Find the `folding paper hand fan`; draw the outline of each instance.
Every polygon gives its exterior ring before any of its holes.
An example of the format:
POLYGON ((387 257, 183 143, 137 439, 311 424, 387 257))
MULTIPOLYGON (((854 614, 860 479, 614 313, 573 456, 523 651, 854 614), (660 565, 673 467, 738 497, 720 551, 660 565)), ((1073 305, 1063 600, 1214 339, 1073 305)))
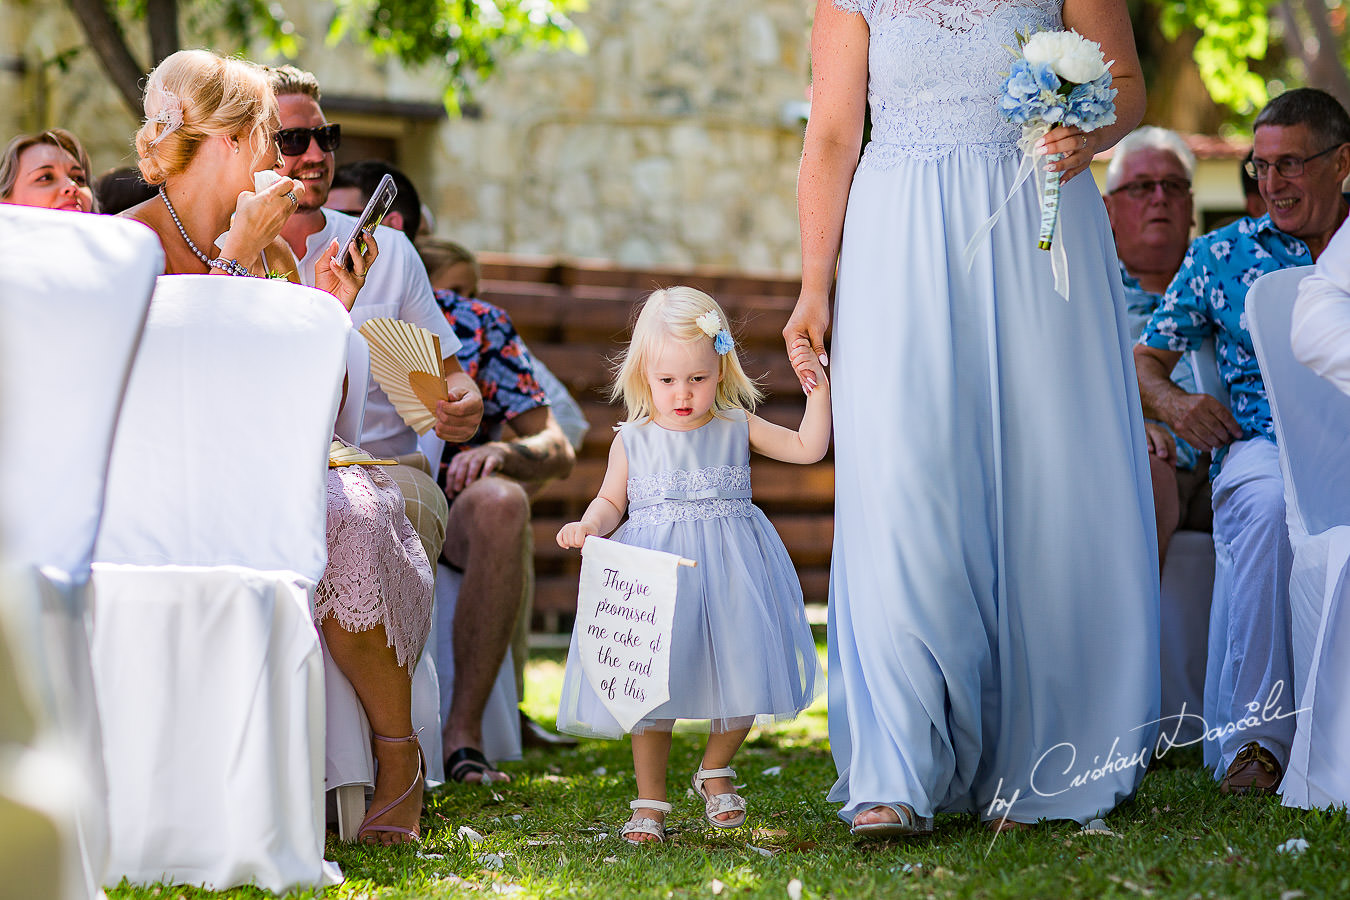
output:
POLYGON ((357 465, 398 465, 397 460, 375 458, 361 448, 345 444, 341 441, 335 440, 330 444, 329 468, 357 465))
POLYGON ((359 329, 369 344, 371 375, 386 394, 403 420, 419 434, 424 434, 434 426, 437 400, 449 400, 445 379, 442 373, 442 358, 439 338, 429 330, 393 318, 376 318, 366 322, 359 329))

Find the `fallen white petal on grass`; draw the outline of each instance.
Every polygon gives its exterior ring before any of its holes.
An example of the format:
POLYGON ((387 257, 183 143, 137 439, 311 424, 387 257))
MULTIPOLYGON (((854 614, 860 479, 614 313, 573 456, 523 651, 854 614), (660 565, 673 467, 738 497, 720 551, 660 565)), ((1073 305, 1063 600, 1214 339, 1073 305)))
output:
POLYGON ((502 895, 513 895, 523 892, 524 888, 521 885, 512 883, 497 883, 495 882, 490 885, 489 889, 491 893, 502 895))
POLYGON ((518 822, 523 821, 523 815, 519 814, 514 814, 510 816, 511 821, 518 822))
POLYGON ((802 882, 798 879, 794 878, 787 883, 787 894, 790 900, 801 900, 803 888, 802 882))
POLYGON ((1302 900, 1306 895, 1302 890, 1289 890, 1281 893, 1279 899, 1280 900, 1302 900))
POLYGON ((1099 818, 1090 820, 1077 834, 1081 835, 1108 836, 1119 837, 1119 835, 1111 830, 1107 825, 1104 820, 1099 818))
POLYGON ((614 856, 608 856, 603 859, 604 862, 608 864, 614 864, 619 862, 618 857, 614 856))
POLYGON ((715 879, 710 883, 710 888, 713 895, 720 895, 725 888, 724 883, 717 879, 715 879))
POLYGON ((441 860, 445 858, 443 854, 433 853, 427 853, 419 851, 415 854, 419 858, 427 860, 441 860))
POLYGON ((782 771, 782 766, 773 766, 763 770, 760 775, 771 777, 781 775, 782 771))
POLYGON ((1277 852, 1285 853, 1293 855, 1299 855, 1308 849, 1309 844, 1304 838, 1294 838, 1286 841, 1277 848, 1277 852))
POLYGON ((747 844, 747 848, 765 857, 770 857, 774 856, 774 851, 747 844))
POLYGON ((499 855, 494 853, 480 854, 475 860, 486 869, 493 870, 501 870, 504 866, 504 859, 499 855))
POLYGON ((467 826, 460 826, 456 831, 456 835, 465 839, 474 844, 481 842, 484 839, 482 834, 467 826))
POLYGON ((591 841, 594 843, 600 843, 606 841, 610 837, 608 833, 602 833, 591 836, 591 841))
POLYGON ((602 776, 607 775, 607 768, 603 766, 599 766, 592 770, 591 775, 594 776, 602 776))

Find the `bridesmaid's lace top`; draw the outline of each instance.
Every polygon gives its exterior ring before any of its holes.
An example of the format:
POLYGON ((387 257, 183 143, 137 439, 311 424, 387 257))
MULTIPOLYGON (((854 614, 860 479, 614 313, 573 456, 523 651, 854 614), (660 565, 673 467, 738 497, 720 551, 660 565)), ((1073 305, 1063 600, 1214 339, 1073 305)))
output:
POLYGON ((1017 47, 1017 33, 1062 29, 1062 0, 833 0, 840 10, 862 13, 870 29, 868 97, 872 123, 871 140, 864 155, 864 164, 884 166, 904 158, 940 159, 960 144, 990 157, 1012 156, 1021 129, 1007 122, 998 110, 998 99, 1014 58, 1009 49, 1017 47))

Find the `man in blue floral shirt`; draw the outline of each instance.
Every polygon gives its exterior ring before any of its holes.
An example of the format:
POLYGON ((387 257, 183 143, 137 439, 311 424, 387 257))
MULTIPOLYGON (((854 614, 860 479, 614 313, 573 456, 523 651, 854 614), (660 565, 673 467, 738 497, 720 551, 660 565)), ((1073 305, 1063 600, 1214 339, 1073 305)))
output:
POLYGON ((1272 100, 1256 119, 1251 167, 1270 212, 1259 218, 1247 218, 1196 239, 1134 351, 1145 415, 1167 422, 1184 441, 1214 454, 1213 501, 1215 542, 1231 559, 1227 596, 1215 600, 1210 647, 1211 676, 1219 663, 1218 684, 1207 686, 1206 722, 1222 736, 1205 748, 1224 793, 1275 792, 1287 763, 1295 721, 1288 589, 1292 560, 1285 517, 1283 489, 1270 409, 1244 313, 1247 291, 1262 273, 1313 263, 1350 211, 1339 185, 1350 175, 1350 116, 1331 95, 1312 89, 1297 89, 1272 100), (1179 358, 1211 334, 1215 339, 1220 373, 1231 394, 1228 407, 1206 394, 1188 394, 1167 377, 1179 358))

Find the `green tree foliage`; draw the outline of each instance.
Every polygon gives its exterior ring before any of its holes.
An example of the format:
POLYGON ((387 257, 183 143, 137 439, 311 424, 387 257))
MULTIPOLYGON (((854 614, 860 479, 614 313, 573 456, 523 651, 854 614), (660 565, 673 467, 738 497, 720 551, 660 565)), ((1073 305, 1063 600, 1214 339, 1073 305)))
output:
POLYGON ((337 0, 329 5, 332 11, 326 35, 300 35, 284 8, 303 0, 161 0, 66 0, 129 107, 139 111, 139 90, 130 74, 138 69, 142 74, 177 48, 180 16, 190 35, 221 35, 242 50, 264 44, 272 53, 294 59, 306 42, 317 38, 332 45, 349 38, 378 59, 393 59, 412 67, 427 67, 442 82, 447 110, 456 111, 461 101, 472 96, 473 88, 491 75, 500 61, 513 53, 540 47, 585 52, 585 40, 569 16, 585 8, 588 0, 337 0), (125 36, 132 25, 143 25, 148 35, 151 59, 145 65, 136 59, 125 36))
POLYGON ((444 100, 448 109, 455 110, 461 97, 470 95, 474 85, 490 76, 500 58, 519 51, 538 48, 566 49, 575 52, 585 52, 584 36, 575 27, 567 14, 583 7, 585 0, 339 0, 328 38, 331 44, 349 35, 379 57, 393 57, 411 66, 432 65, 442 73, 445 85, 444 100))
POLYGON ((1270 33, 1270 0, 1160 0, 1163 9, 1162 26, 1165 36, 1175 41, 1186 28, 1195 27, 1201 32, 1194 49, 1194 59, 1207 88, 1215 101, 1242 113, 1261 106, 1268 100, 1266 79, 1251 69, 1251 61, 1266 59, 1270 33))
POLYGON ((1165 35, 1173 41, 1192 27, 1199 32, 1193 57, 1213 100, 1247 116, 1268 102, 1270 81, 1315 86, 1328 91, 1350 105, 1350 77, 1346 77, 1350 58, 1350 30, 1347 26, 1346 0, 1148 0, 1163 11, 1161 23, 1165 35))

